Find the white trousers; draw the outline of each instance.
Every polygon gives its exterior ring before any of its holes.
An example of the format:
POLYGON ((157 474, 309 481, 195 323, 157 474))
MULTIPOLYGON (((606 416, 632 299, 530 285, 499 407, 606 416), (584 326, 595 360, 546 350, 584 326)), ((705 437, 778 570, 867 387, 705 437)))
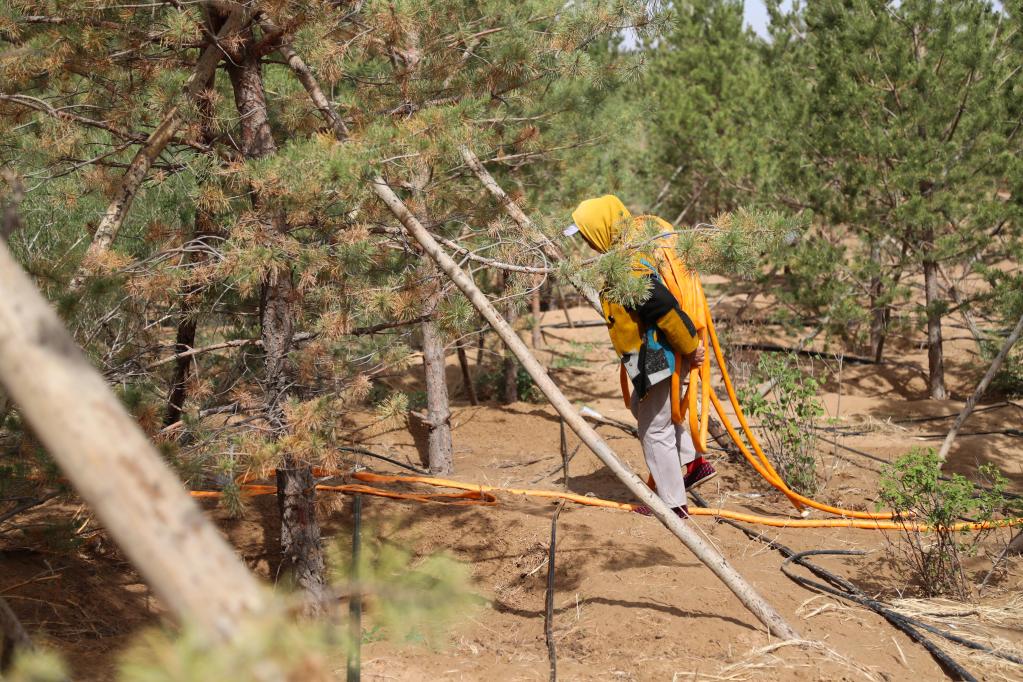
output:
POLYGON ((638 423, 638 432, 647 466, 653 477, 659 497, 671 508, 687 504, 683 475, 684 467, 695 459, 696 453, 692 437, 683 425, 673 424, 671 416, 671 382, 669 378, 651 387, 643 400, 638 400, 634 392, 631 398, 631 410, 638 423))

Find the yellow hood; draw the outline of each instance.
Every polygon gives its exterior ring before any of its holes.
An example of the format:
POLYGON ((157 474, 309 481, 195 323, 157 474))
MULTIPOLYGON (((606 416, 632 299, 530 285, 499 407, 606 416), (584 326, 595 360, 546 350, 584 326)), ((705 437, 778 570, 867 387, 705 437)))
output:
POLYGON ((628 229, 631 225, 631 215, 620 199, 613 195, 606 195, 598 198, 588 199, 582 202, 572 214, 573 221, 590 245, 596 250, 605 254, 619 238, 623 229, 628 229))

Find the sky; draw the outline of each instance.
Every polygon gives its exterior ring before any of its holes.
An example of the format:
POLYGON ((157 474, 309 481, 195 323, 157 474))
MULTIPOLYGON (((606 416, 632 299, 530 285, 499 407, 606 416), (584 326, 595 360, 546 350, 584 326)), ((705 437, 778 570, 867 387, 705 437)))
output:
MULTIPOLYGON (((769 19, 763 0, 745 0, 744 7, 744 18, 746 25, 750 27, 760 36, 766 38, 769 19)), ((791 5, 791 0, 787 0, 781 4, 786 11, 791 5)))
MULTIPOLYGON (((750 27, 760 36, 766 38, 769 19, 763 0, 745 0, 744 5, 744 18, 746 25, 750 27)), ((791 0, 784 0, 782 3, 782 8, 787 11, 791 6, 791 0)), ((993 0, 992 4, 999 9, 1003 8, 1001 0, 993 0)))

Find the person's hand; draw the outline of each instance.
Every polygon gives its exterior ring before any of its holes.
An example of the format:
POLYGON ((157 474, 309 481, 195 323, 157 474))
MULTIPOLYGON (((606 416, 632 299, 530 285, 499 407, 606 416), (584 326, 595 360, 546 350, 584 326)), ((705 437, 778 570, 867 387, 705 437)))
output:
POLYGON ((705 358, 705 350, 702 343, 696 348, 697 349, 686 358, 690 367, 696 367, 701 366, 705 358))

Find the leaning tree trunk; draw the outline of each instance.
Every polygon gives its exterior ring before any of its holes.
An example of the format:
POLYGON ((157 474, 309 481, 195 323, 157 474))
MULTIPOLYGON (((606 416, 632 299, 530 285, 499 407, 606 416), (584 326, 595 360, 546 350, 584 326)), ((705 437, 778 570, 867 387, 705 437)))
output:
MULTIPOLYGON (((925 298, 927 322, 928 356, 928 385, 930 397, 936 400, 943 400, 948 397, 944 378, 943 347, 941 321, 942 314, 938 278, 938 263, 931 260, 924 260, 923 264, 925 284, 925 298)), ((929 231, 928 235, 925 241, 925 248, 933 249, 933 231, 929 231)))
POLYGON ((799 635, 711 545, 704 541, 688 522, 681 519, 628 468, 594 429, 589 426, 532 355, 527 347, 470 278, 439 245, 382 178, 378 177, 372 181, 372 189, 401 222, 406 231, 416 240, 477 309, 518 359, 566 423, 594 453, 636 497, 650 508, 655 516, 702 562, 715 573, 748 609, 776 636, 786 639, 800 639, 799 635))
POLYGON ((946 436, 938 456, 940 460, 944 462, 961 427, 973 411, 977 403, 984 394, 999 371, 1012 348, 1019 340, 1023 332, 1023 316, 1021 316, 1000 350, 975 390, 968 399, 946 436))
MULTIPOLYGON (((278 473, 278 501, 282 512, 281 545, 283 565, 291 572, 297 584, 307 592, 306 613, 315 616, 325 607, 328 590, 324 572, 324 564, 320 533, 315 511, 315 486, 301 492, 312 476, 311 465, 285 452, 283 465, 278 473)), ((272 264, 264 274, 261 291, 261 339, 265 353, 264 390, 265 414, 274 439, 286 434, 287 425, 283 407, 289 385, 288 358, 294 332, 297 293, 293 281, 293 272, 289 264, 272 264)), ((243 42, 238 59, 229 63, 228 69, 240 118, 242 152, 247 159, 274 155, 278 149, 272 135, 262 77, 260 51, 250 25, 241 33, 243 42)), ((271 206, 254 189, 252 195, 253 207, 273 232, 286 233, 286 217, 282 210, 271 206)))
POLYGON ((236 637, 242 617, 265 606, 265 597, 256 580, 184 489, 180 480, 168 467, 136 423, 72 339, 66 329, 0 240, 0 367, 0 385, 9 394, 50 455, 129 560, 175 616, 198 627, 203 634, 217 639, 236 637))
POLYGON ((143 144, 129 164, 116 189, 112 200, 102 217, 83 260, 69 282, 69 289, 75 291, 81 288, 87 277, 89 269, 113 244, 127 216, 134 199, 152 165, 171 141, 184 121, 182 99, 193 98, 214 74, 217 66, 224 55, 223 43, 229 43, 235 32, 247 21, 248 10, 239 6, 219 25, 215 43, 205 47, 196 63, 195 70, 186 82, 181 93, 169 103, 159 123, 143 144))

